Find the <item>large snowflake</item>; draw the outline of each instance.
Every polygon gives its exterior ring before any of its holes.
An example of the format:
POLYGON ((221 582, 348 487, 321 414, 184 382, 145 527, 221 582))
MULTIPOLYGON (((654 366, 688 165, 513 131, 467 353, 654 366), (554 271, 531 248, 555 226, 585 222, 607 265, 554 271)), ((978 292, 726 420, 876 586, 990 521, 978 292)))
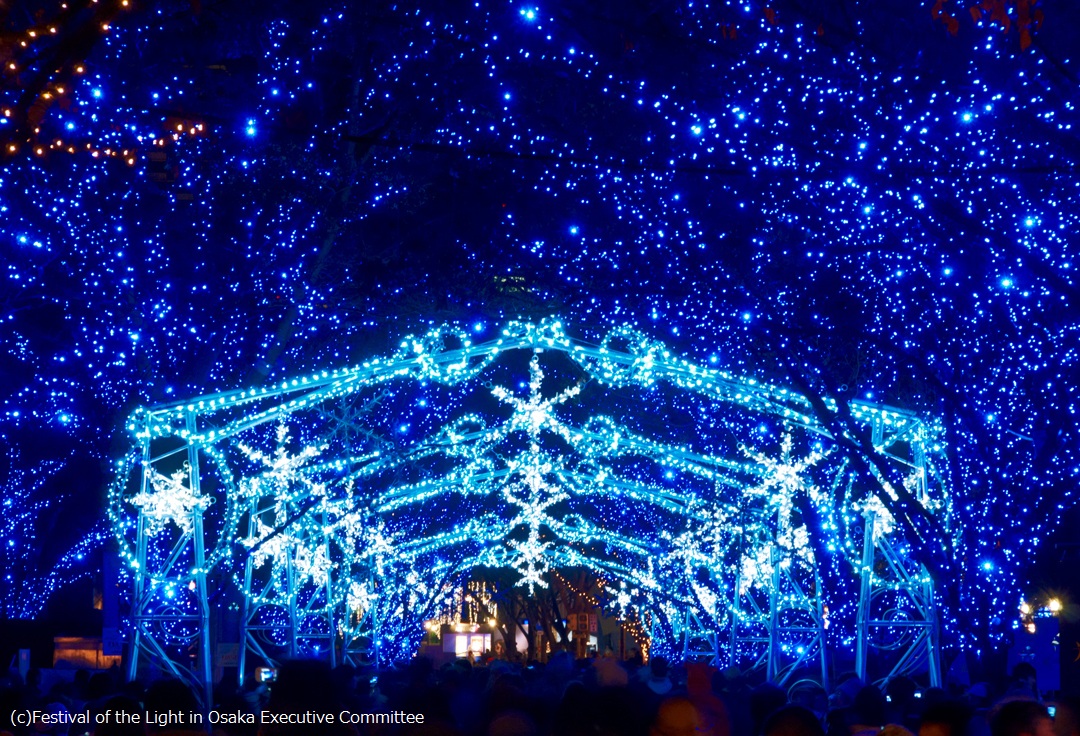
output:
MULTIPOLYGON (((781 442, 781 451, 779 457, 742 448, 745 455, 763 467, 763 479, 759 485, 746 491, 748 497, 765 498, 767 517, 775 518, 775 530, 772 535, 772 541, 778 546, 794 552, 808 563, 813 563, 813 552, 809 542, 809 533, 805 525, 795 526, 792 519, 795 498, 802 493, 813 503, 819 506, 826 502, 826 495, 813 483, 806 479, 807 472, 826 455, 821 450, 815 449, 801 459, 793 458, 793 439, 789 433, 785 433, 781 442)), ((762 555, 760 549, 753 557, 743 557, 742 566, 745 584, 771 574, 772 561, 762 555)), ((770 525, 771 519, 764 518, 760 521, 767 529, 770 525)))
POLYGON ((538 443, 542 431, 552 432, 570 443, 570 430, 554 416, 554 409, 580 394, 582 386, 576 385, 548 398, 544 397, 542 391, 544 373, 540 366, 538 355, 534 354, 530 362, 529 396, 525 398, 517 397, 508 389, 496 385, 491 393, 502 402, 513 407, 513 413, 505 426, 504 436, 517 431, 524 432, 531 440, 529 450, 509 463, 512 479, 501 489, 505 499, 519 509, 509 528, 524 527, 529 531, 525 540, 510 540, 507 544, 514 552, 512 567, 522 575, 519 584, 528 586, 531 595, 537 586, 546 587, 544 576, 550 568, 548 553, 552 543, 541 540, 541 527, 551 519, 548 509, 570 497, 565 490, 547 481, 554 468, 554 462, 543 453, 538 443))
POLYGON ((523 541, 512 540, 507 543, 516 553, 511 566, 523 575, 518 584, 527 584, 531 594, 536 586, 547 587, 542 577, 548 570, 547 552, 552 544, 541 541, 541 527, 551 520, 548 509, 569 498, 569 494, 559 486, 549 483, 545 478, 552 473, 553 464, 534 443, 520 461, 511 461, 510 466, 515 480, 505 485, 502 490, 504 498, 511 504, 518 507, 519 511, 509 525, 510 529, 524 527, 528 529, 528 538, 523 541))
POLYGON ((145 532, 152 537, 160 534, 170 522, 178 527, 183 534, 193 532, 194 515, 206 509, 209 505, 211 498, 195 494, 187 482, 190 474, 190 467, 185 463, 184 467, 167 476, 148 469, 146 473, 149 489, 141 491, 130 499, 130 503, 139 509, 145 522, 145 532))
POLYGON ((520 398, 504 387, 496 386, 492 388, 492 394, 502 402, 510 405, 514 410, 507 426, 507 432, 525 431, 531 439, 535 440, 543 430, 551 431, 569 441, 569 429, 554 416, 553 409, 575 397, 582 391, 582 385, 575 385, 549 398, 544 398, 542 392, 544 373, 540 366, 538 355, 534 355, 530 362, 530 392, 528 398, 520 398))

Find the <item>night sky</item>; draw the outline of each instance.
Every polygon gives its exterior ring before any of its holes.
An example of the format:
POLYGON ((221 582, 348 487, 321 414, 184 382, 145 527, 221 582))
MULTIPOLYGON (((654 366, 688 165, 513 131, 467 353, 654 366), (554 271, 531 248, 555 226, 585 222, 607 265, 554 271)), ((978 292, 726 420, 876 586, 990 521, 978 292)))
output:
POLYGON ((1077 96, 1080 8, 1066 0, 738 2, 324 2, 45 0, 0 4, 0 446, 0 563, 5 571, 4 617, 31 617, 57 585, 97 573, 112 463, 131 446, 123 421, 135 408, 274 381, 392 353, 402 337, 447 322, 488 340, 509 320, 560 317, 569 333, 589 340, 627 324, 696 362, 840 400, 882 402, 939 417, 946 428, 955 519, 964 548, 947 565, 963 586, 964 625, 984 638, 1008 632, 1022 596, 1039 596, 1053 540, 1068 540, 1080 463, 1076 415, 1080 398, 1080 194, 1077 96))

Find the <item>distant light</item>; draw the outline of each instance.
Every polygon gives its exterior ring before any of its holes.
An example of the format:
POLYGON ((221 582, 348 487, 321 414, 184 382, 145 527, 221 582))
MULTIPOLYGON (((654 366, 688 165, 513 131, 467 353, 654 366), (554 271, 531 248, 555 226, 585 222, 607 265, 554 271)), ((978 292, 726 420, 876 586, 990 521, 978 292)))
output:
POLYGON ((65 126, 68 131, 74 131, 76 126, 74 122, 67 122, 65 126))
POLYGON ((1062 604, 1060 600, 1056 598, 1052 598, 1048 603, 1047 607, 1051 612, 1056 613, 1060 612, 1062 609, 1062 604))
POLYGON ((538 12, 536 8, 532 7, 528 7, 526 8, 522 8, 519 12, 522 17, 529 21, 533 21, 537 18, 538 12))
POLYGON ((696 136, 702 135, 703 131, 702 126, 698 125, 692 125, 691 128, 691 132, 696 136))
POLYGON ((866 149, 868 145, 866 142, 860 142, 858 145, 859 150, 866 150, 866 149))
POLYGON ((988 561, 984 561, 981 566, 983 570, 989 572, 994 570, 994 566, 992 562, 988 561))
POLYGON ((504 100, 509 100, 511 99, 511 95, 508 91, 507 93, 504 93, 504 100))
POLYGON ((1013 280, 1009 277, 1004 277, 1000 279, 1000 283, 1001 287, 1006 289, 1011 288, 1014 284, 1013 280))
POLYGON ((972 121, 973 117, 974 116, 970 113, 964 113, 961 117, 962 121, 966 123, 972 121))
POLYGON ((92 96, 95 98, 100 99, 103 95, 102 90, 98 88, 94 88, 91 92, 92 96))
POLYGON ((1031 217, 1027 217, 1024 221, 1024 225, 1027 227, 1034 227, 1036 224, 1036 220, 1031 217))
POLYGON ((252 137, 256 135, 256 128, 250 125, 246 128, 246 132, 245 130, 247 136, 252 137))
POLYGON ((577 235, 579 231, 579 230, 578 226, 570 226, 569 231, 571 235, 577 235))
POLYGON ((473 328, 474 332, 481 333, 485 328, 485 324, 479 321, 473 324, 473 328))

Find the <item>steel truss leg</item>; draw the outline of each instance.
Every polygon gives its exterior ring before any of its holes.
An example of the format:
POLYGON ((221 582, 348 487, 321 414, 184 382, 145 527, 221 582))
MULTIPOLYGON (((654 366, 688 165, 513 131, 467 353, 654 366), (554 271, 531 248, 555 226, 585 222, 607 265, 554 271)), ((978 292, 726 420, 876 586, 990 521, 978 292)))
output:
MULTIPOLYGON (((133 636, 127 675, 132 681, 138 677, 140 662, 143 656, 155 665, 192 686, 206 709, 212 705, 212 693, 210 615, 207 592, 205 546, 203 534, 203 509, 197 505, 192 512, 191 532, 181 534, 164 560, 151 560, 145 516, 141 509, 137 523, 136 564, 132 610, 133 636), (196 647, 194 669, 173 659, 165 642, 158 640, 162 624, 182 625, 185 621, 195 626, 194 642, 196 647), (160 612, 164 607, 177 605, 176 600, 195 608, 193 613, 160 612)), ((198 445, 188 441, 185 451, 187 461, 189 486, 194 497, 201 497, 198 445)), ((150 435, 143 441, 141 491, 147 493, 151 469, 150 435)), ((185 425, 190 437, 195 434, 195 414, 190 412, 185 415, 185 425)))
POLYGON ((924 566, 915 564, 897 551, 887 537, 874 535, 875 514, 868 512, 865 516, 863 556, 860 572, 860 596, 857 615, 856 672, 866 682, 868 674, 868 654, 874 646, 874 632, 909 638, 906 642, 894 647, 899 656, 889 673, 880 681, 887 681, 895 677, 927 672, 930 686, 937 687, 941 684, 938 625, 933 581, 924 566), (886 594, 895 596, 891 604, 883 601, 886 594), (883 576, 875 571, 875 565, 880 565, 883 576))
MULTIPOLYGON (((303 585, 296 567, 296 549, 286 549, 283 560, 265 562, 272 567, 265 583, 258 580, 251 557, 246 560, 245 568, 241 623, 241 646, 238 678, 241 684, 247 672, 249 655, 273 668, 279 665, 279 658, 291 659, 311 655, 304 645, 319 640, 326 640, 325 648, 319 648, 318 655, 327 657, 332 668, 337 664, 336 641, 336 619, 334 607, 332 575, 328 572, 326 581, 320 586, 303 585), (284 612, 284 620, 278 622, 261 620, 260 615, 267 609, 284 612), (275 652, 262 637, 267 636, 284 641, 284 652, 275 652), (308 630, 307 625, 314 622, 315 630, 308 630), (280 565, 280 570, 272 568, 275 564, 280 565)), ((248 538, 255 538, 259 529, 258 518, 268 510, 259 508, 260 499, 252 499, 249 509, 248 538)), ((324 533, 322 542, 328 560, 330 555, 329 540, 324 533)), ((325 528, 327 520, 323 518, 319 528, 325 528)))

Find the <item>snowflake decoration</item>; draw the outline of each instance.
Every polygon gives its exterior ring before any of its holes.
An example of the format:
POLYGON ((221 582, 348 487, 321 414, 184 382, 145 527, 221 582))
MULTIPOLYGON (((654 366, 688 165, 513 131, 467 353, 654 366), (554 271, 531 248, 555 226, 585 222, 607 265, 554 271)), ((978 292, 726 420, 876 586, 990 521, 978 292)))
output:
POLYGON ((550 398, 544 399, 541 390, 544 374, 539 364, 538 356, 534 354, 530 362, 530 392, 527 398, 519 398, 506 388, 498 386, 492 388, 492 393, 498 400, 513 407, 513 413, 508 424, 507 432, 524 431, 535 440, 543 429, 554 432, 569 441, 569 432, 565 426, 555 418, 553 411, 554 407, 561 405, 578 395, 582 389, 581 384, 571 387, 550 398))
POLYGON ((294 494, 293 489, 298 489, 305 498, 313 496, 325 496, 325 485, 313 482, 302 472, 309 461, 317 457, 326 449, 326 445, 305 447, 297 454, 293 455, 288 452, 289 427, 283 422, 276 427, 276 448, 273 454, 268 454, 240 442, 239 448, 251 461, 262 465, 266 469, 259 476, 248 479, 242 484, 248 495, 255 497, 262 495, 274 495, 282 503, 289 501, 294 494))
POLYGON ((311 579, 316 586, 325 586, 329 579, 329 575, 333 565, 327 553, 326 545, 322 543, 311 546, 301 545, 296 548, 295 563, 296 569, 301 579, 311 579))
POLYGON ((209 505, 212 499, 195 494, 187 483, 190 467, 185 462, 185 466, 167 477, 149 468, 146 472, 146 478, 151 490, 141 491, 130 499, 130 503, 139 509, 142 516, 146 523, 145 530, 148 536, 153 537, 163 532, 167 524, 171 523, 178 527, 182 533, 187 534, 193 532, 194 514, 203 512, 209 505))
POLYGON ((255 568, 261 568, 268 560, 272 560, 277 567, 285 557, 296 544, 296 539, 285 533, 279 532, 278 527, 265 524, 259 517, 256 521, 256 534, 243 540, 242 544, 249 549, 253 550, 251 554, 251 561, 255 568))
POLYGON ((509 540, 508 544, 517 554, 511 566, 522 575, 517 585, 527 585, 529 589, 529 594, 533 596, 536 587, 545 588, 549 586, 543 576, 547 573, 550 567, 546 554, 552 545, 548 542, 542 542, 539 537, 539 529, 530 529, 529 537, 525 541, 509 540))
POLYGON ((518 553, 510 565, 523 575, 518 585, 528 584, 531 595, 536 585, 547 587, 541 577, 549 567, 545 554, 551 543, 540 543, 540 527, 552 519, 546 511, 551 507, 568 499, 570 495, 560 487, 549 483, 544 479, 553 471, 553 463, 542 454, 538 446, 533 444, 522 460, 509 463, 512 473, 519 479, 504 486, 502 491, 506 500, 520 509, 509 525, 510 530, 522 526, 529 528, 529 536, 525 542, 510 541, 508 545, 518 553))
POLYGON ((825 496, 816 485, 807 483, 803 477, 805 473, 825 456, 823 452, 816 449, 800 460, 792 459, 793 441, 791 433, 784 433, 781 444, 781 451, 779 459, 761 452, 751 452, 746 447, 741 448, 744 454, 764 468, 765 476, 761 485, 755 488, 746 490, 748 495, 766 497, 770 506, 777 512, 778 534, 790 533, 791 515, 795 495, 801 492, 806 494, 815 504, 821 505, 825 500, 825 496))

